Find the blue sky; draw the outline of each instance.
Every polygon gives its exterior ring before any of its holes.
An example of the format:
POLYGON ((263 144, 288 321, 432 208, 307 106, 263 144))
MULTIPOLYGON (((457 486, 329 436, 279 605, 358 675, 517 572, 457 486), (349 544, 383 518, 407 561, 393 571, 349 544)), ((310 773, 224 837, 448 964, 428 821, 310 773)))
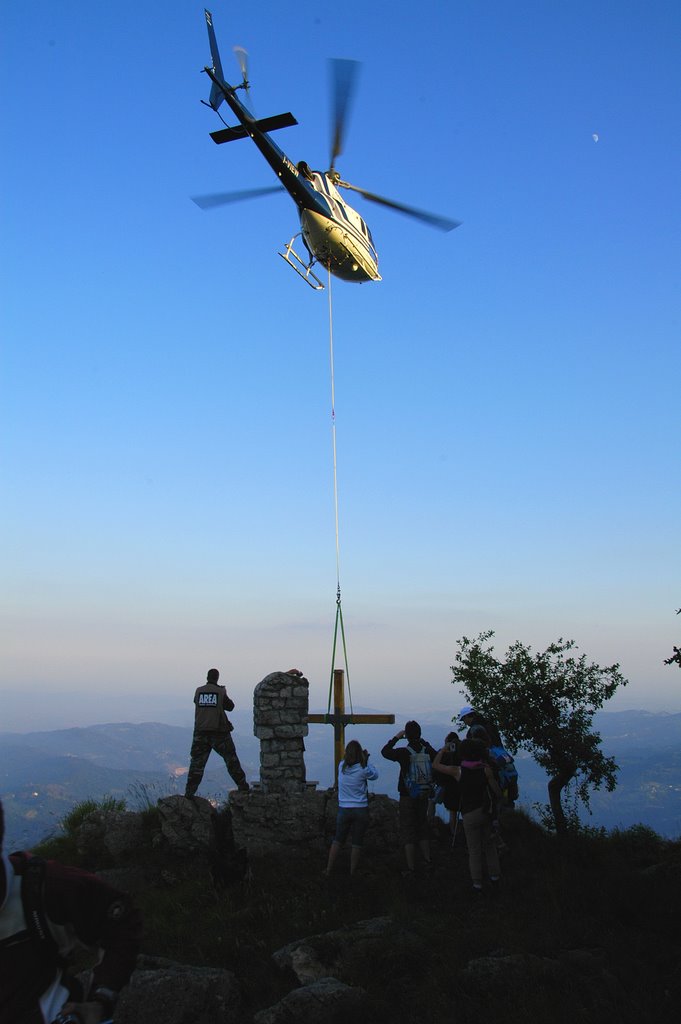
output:
MULTIPOLYGON (((600 664, 618 662, 631 684, 610 706, 681 711, 679 670, 661 664, 679 638, 679 401, 681 150, 679 138, 681 8, 675 3, 353 2, 333 10, 305 1, 293 5, 212 3, 226 74, 235 43, 248 48, 254 108, 260 117, 291 110, 300 123, 276 138, 290 157, 324 169, 329 154, 328 56, 354 57, 363 63, 346 149, 337 164, 346 180, 409 204, 461 219, 462 227, 447 236, 356 198, 378 245, 382 283, 333 285, 341 582, 353 699, 385 711, 460 704, 449 680, 457 637, 493 627, 502 650, 516 638, 538 648, 563 635, 600 664)), ((182 702, 215 663, 241 706, 266 673, 297 664, 309 675, 313 705, 326 705, 335 609, 336 576, 329 375, 328 296, 308 290, 275 254, 298 229, 295 207, 284 194, 202 213, 190 195, 271 184, 273 174, 248 141, 216 147, 207 134, 221 125, 206 107, 208 48, 202 4, 148 0, 107 4, 36 2, 3 6, 0 44, 5 148, 2 165, 2 523, 6 612, 1 685, 11 728, 163 716, 163 701, 182 702), (14 698, 27 690, 41 694, 41 713, 14 698)))

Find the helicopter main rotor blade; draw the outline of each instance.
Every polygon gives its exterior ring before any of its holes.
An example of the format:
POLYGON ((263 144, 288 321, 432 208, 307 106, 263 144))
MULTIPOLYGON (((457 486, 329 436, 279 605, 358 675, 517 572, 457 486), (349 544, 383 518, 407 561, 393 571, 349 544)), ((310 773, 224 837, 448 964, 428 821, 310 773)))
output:
POLYGON ((350 105, 356 86, 358 72, 360 65, 359 61, 344 59, 333 59, 331 63, 333 111, 332 130, 332 142, 330 162, 330 168, 334 169, 336 158, 343 152, 344 138, 350 105))
POLYGON ((210 209, 216 207, 254 198, 281 191, 285 191, 283 185, 275 185, 259 188, 235 191, 191 197, 192 201, 202 209, 210 209))
POLYGON ((461 222, 402 204, 378 195, 346 182, 336 181, 337 186, 356 191, 368 200, 387 207, 421 221, 437 229, 448 232, 460 226, 461 222))

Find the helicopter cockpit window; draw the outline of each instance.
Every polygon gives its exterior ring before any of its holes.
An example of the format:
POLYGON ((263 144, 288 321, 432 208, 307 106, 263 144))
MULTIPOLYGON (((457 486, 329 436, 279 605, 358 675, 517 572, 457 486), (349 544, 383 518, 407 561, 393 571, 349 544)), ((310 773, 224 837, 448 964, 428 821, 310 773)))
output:
POLYGON ((362 231, 365 236, 373 247, 373 241, 370 230, 366 224, 363 219, 360 218, 360 222, 362 231))

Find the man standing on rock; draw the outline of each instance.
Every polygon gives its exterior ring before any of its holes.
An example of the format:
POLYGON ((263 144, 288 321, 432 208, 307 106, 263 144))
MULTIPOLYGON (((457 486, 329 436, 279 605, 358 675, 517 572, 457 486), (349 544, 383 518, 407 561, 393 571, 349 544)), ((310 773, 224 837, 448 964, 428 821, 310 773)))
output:
POLYGON ((208 671, 206 684, 196 689, 194 697, 195 711, 195 720, 190 763, 184 797, 193 798, 202 780, 206 763, 211 751, 215 750, 223 759, 230 775, 240 791, 248 791, 249 787, 230 734, 233 728, 225 712, 234 710, 234 703, 227 694, 224 686, 218 684, 219 671, 213 668, 208 671))

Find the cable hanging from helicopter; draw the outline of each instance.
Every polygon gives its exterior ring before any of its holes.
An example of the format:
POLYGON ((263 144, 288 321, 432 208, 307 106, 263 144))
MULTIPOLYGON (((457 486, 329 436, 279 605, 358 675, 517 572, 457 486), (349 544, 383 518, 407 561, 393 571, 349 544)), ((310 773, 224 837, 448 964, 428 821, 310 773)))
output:
POLYGON ((332 647, 331 662, 327 709, 327 716, 331 710, 338 631, 340 627, 345 669, 345 677, 347 684, 351 716, 353 712, 350 684, 350 677, 341 601, 340 569, 339 512, 337 470, 336 424, 335 405, 335 376, 333 334, 332 280, 330 265, 328 271, 329 346, 330 359, 331 415, 333 466, 336 561, 336 574, 337 578, 336 597, 336 612, 332 647))

